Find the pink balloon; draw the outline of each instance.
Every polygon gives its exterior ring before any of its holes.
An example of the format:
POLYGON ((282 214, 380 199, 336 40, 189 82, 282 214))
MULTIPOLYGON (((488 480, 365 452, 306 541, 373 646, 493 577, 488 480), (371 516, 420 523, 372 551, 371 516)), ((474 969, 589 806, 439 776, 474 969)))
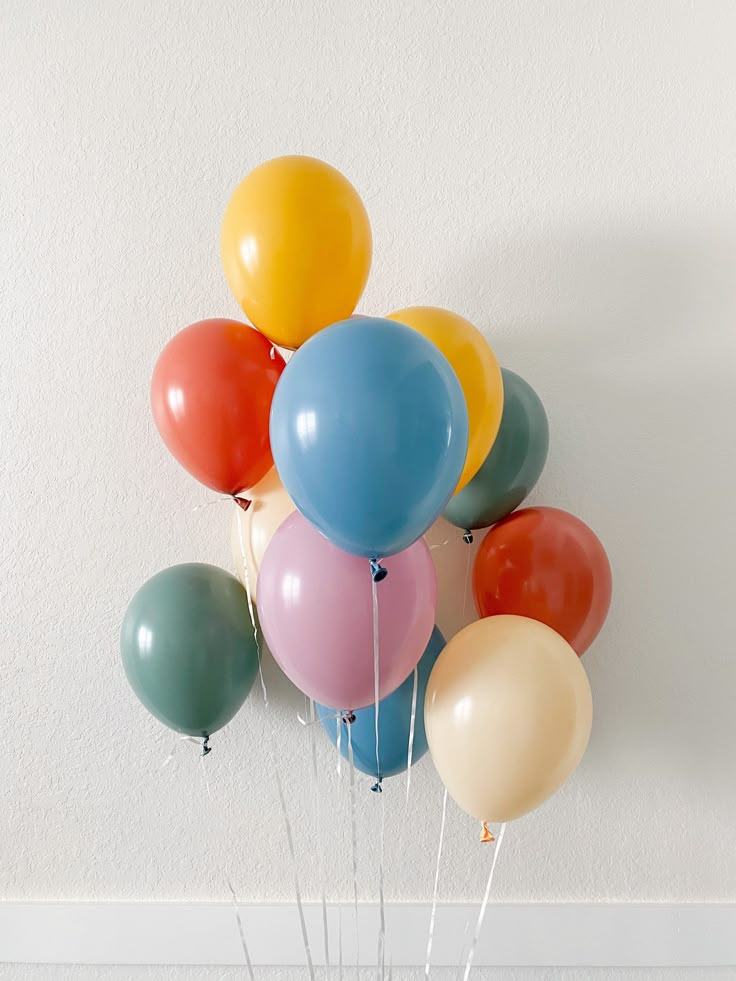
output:
MULTIPOLYGON (((322 536, 298 511, 294 513, 278 528, 264 554, 258 577, 258 608, 260 621, 268 646, 278 664, 296 686, 320 704, 341 709, 358 709, 374 703, 374 670, 371 574, 367 559, 345 553, 322 536)), ((377 585, 379 633, 379 698, 383 698, 396 689, 414 669, 426 647, 434 626, 437 598, 437 585, 433 562, 425 542, 421 538, 405 550, 381 561, 388 571, 387 579, 377 585)))

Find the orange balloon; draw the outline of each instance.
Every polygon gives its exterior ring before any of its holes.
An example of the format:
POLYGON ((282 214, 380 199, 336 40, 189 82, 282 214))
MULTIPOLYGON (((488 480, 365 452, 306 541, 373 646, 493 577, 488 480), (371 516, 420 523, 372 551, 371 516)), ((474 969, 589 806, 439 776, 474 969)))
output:
POLYGON ((181 331, 166 345, 155 366, 151 386, 151 397, 154 420, 167 447, 181 465, 206 486, 222 493, 234 495, 258 483, 273 465, 269 435, 270 406, 277 382, 285 366, 284 360, 265 337, 244 323, 226 319, 211 319, 198 322, 181 331))
POLYGON ((606 618, 611 603, 612 583, 610 564, 601 542, 584 522, 568 512, 550 507, 536 507, 517 511, 493 527, 487 534, 478 551, 474 564, 473 589, 477 610, 481 617, 510 614, 531 618, 549 625, 570 644, 578 655, 582 655, 597 636, 606 618))
POLYGON ((297 348, 316 332, 351 315, 366 284, 372 257, 372 237, 367 213, 357 191, 339 171, 320 160, 305 156, 287 156, 270 160, 253 170, 235 190, 224 213, 221 241, 223 268, 231 291, 251 322, 274 343, 287 348, 297 348))

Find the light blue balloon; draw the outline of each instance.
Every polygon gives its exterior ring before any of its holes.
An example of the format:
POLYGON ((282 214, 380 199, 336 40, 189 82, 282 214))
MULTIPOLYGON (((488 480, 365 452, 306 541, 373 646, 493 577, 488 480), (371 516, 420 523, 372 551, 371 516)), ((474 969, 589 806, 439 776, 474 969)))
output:
MULTIPOLYGON (((376 779, 393 776, 407 769, 414 678, 412 673, 399 688, 379 703, 379 773, 376 764, 375 721, 375 707, 371 706, 355 711, 355 721, 350 725, 354 764, 358 769, 376 779)), ((428 750, 424 721, 424 701, 430 673, 446 642, 440 630, 435 626, 425 651, 418 665, 417 700, 412 762, 419 760, 428 750)), ((345 723, 339 718, 334 718, 335 710, 317 704, 318 715, 329 738, 336 746, 338 727, 342 726, 340 749, 343 756, 348 759, 348 743, 345 723)))
POLYGON ((344 551, 371 559, 391 555, 408 547, 427 530, 451 498, 464 464, 468 438, 468 415, 464 396, 455 372, 438 348, 410 327, 380 318, 366 318, 340 322, 317 333, 292 356, 277 386, 271 409, 270 436, 274 460, 283 484, 300 512, 327 538, 344 551))

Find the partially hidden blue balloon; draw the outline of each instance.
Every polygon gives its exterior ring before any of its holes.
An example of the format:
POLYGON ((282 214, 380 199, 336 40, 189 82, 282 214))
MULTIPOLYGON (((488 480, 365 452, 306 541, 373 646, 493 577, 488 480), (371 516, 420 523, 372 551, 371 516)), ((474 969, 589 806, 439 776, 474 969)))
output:
POLYGON ((444 355, 418 332, 394 321, 368 317, 340 322, 317 333, 295 353, 279 380, 271 408, 270 437, 275 464, 286 490, 302 514, 335 545, 349 553, 372 559, 399 553, 418 539, 441 513, 453 493, 464 464, 468 439, 467 407, 459 381, 444 355))
MULTIPOLYGON (((354 712, 355 720, 351 725, 351 736, 354 764, 358 769, 377 780, 396 775, 407 769, 414 677, 413 673, 391 694, 379 702, 378 768, 376 764, 375 720, 375 705, 354 712)), ((424 702, 429 675, 446 642, 440 630, 435 626, 425 651, 418 664, 416 716, 412 758, 413 763, 420 759, 428 750, 424 721, 424 702)), ((343 727, 340 742, 340 750, 345 759, 349 758, 346 727, 339 717, 335 718, 336 710, 317 704, 318 715, 329 738, 336 746, 338 727, 343 727)))

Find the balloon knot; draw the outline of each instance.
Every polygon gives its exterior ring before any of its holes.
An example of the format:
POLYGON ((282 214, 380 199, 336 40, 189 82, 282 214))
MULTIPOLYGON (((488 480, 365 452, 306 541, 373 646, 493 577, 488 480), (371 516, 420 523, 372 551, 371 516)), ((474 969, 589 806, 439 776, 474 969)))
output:
POLYGON ((369 559, 369 561, 372 579, 376 584, 382 581, 388 576, 388 570, 380 564, 376 558, 369 559))
POLYGON ((482 827, 480 835, 480 841, 484 843, 493 842, 496 840, 494 836, 488 827, 486 821, 482 822, 482 827))
POLYGON ((380 776, 377 781, 371 786, 371 791, 375 793, 382 793, 382 779, 380 776))
POLYGON ((252 501, 248 499, 233 495, 232 498, 234 502, 243 512, 247 512, 251 505, 252 501))
POLYGON ((471 529, 465 529, 463 533, 463 541, 467 544, 472 544, 474 539, 473 534, 471 529))
POLYGON ((204 757, 210 753, 212 748, 209 744, 209 735, 206 734, 203 739, 202 748, 202 756, 204 757))
POLYGON ((341 715, 341 719, 344 724, 353 724, 356 720, 356 715, 351 711, 349 712, 345 712, 341 715))

